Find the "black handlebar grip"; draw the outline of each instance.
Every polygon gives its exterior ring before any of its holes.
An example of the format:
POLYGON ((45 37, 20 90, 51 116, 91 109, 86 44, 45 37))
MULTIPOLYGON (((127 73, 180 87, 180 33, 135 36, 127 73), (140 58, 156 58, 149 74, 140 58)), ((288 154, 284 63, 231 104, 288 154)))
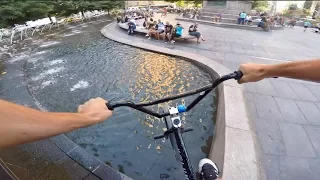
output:
POLYGON ((243 76, 243 75, 242 71, 238 70, 238 71, 233 72, 238 75, 233 79, 237 80, 240 80, 243 76))
POLYGON ((108 102, 107 101, 106 105, 109 110, 113 111, 114 109, 114 107, 108 102))

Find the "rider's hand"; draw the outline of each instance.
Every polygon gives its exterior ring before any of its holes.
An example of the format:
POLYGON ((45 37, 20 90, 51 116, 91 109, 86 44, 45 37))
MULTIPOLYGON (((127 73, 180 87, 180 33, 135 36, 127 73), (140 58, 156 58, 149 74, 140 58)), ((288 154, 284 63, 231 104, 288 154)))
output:
POLYGON ((103 121, 110 117, 112 115, 112 111, 111 111, 107 108, 106 103, 107 101, 99 97, 100 98, 91 99, 78 107, 78 113, 80 113, 87 116, 91 119, 92 119, 92 124, 95 124, 103 121))
POLYGON ((265 70, 267 66, 268 65, 263 64, 259 64, 250 63, 246 64, 241 64, 239 68, 240 72, 241 70, 243 74, 243 76, 239 81, 238 79, 238 83, 243 84, 241 83, 254 82, 259 81, 265 78, 265 70))

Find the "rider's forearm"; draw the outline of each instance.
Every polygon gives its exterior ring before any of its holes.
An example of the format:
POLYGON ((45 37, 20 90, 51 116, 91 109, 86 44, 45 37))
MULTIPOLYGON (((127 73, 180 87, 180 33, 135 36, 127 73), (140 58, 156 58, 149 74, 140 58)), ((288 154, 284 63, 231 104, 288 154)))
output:
POLYGON ((292 62, 276 64, 272 65, 266 65, 262 70, 263 78, 278 77, 284 77, 298 79, 320 82, 320 58, 319 60, 301 61, 292 62))
POLYGON ((33 109, 1 100, 0 101, 0 109, 2 110, 0 116, 0 147, 5 147, 12 146, 42 139, 63 133, 83 127, 91 125, 92 121, 92 117, 87 116, 79 113, 55 113, 43 112, 33 109))

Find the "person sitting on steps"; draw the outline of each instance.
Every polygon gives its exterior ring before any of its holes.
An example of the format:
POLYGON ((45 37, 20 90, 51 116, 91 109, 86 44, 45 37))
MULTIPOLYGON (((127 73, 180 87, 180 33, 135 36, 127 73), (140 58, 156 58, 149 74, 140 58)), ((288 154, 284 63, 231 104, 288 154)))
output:
POLYGON ((164 40, 166 44, 167 42, 172 40, 173 36, 172 38, 173 31, 173 27, 167 20, 166 23, 165 28, 164 37, 165 35, 164 40))
POLYGON ((157 40, 161 39, 160 38, 160 34, 163 34, 165 29, 165 26, 163 22, 162 22, 159 18, 158 23, 156 26, 156 34, 155 35, 157 40))
MULTIPOLYGON (((173 36, 177 38, 180 38, 183 34, 183 29, 185 29, 181 26, 180 22, 177 22, 177 23, 174 29, 174 32, 173 36)), ((171 42, 174 43, 176 42, 172 39, 171 42)))
POLYGON ((145 35, 149 38, 147 39, 151 39, 152 34, 153 35, 156 36, 156 32, 157 33, 155 21, 154 22, 152 18, 150 18, 149 25, 149 30, 147 34, 145 35))

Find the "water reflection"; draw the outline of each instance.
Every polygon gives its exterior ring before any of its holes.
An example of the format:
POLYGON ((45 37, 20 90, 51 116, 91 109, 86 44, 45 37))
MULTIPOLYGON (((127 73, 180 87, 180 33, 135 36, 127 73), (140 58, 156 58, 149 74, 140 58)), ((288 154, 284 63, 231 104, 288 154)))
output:
MULTIPOLYGON (((78 105, 90 98, 100 96, 111 101, 126 100, 137 102, 153 100, 163 97, 180 93, 206 85, 210 82, 209 75, 187 61, 181 59, 138 49, 120 44, 101 37, 100 33, 93 32, 89 29, 85 29, 83 33, 70 36, 59 43, 49 46, 39 48, 39 52, 45 51, 46 53, 35 56, 36 60, 29 60, 27 65, 28 69, 27 74, 29 87, 32 87, 31 91, 37 100, 50 111, 75 111, 78 105), (55 73, 47 74, 40 78, 34 78, 47 71, 55 73), (53 70, 57 68, 63 68, 58 72, 53 70), (51 63, 61 59, 61 63, 51 63), (56 82, 51 84, 45 82, 56 82), (43 87, 43 83, 48 84, 43 87)), ((97 125, 81 129, 67 134, 67 136, 96 157, 122 172, 135 179, 158 179, 162 174, 177 179, 184 177, 181 164, 174 159, 174 154, 168 142, 154 141, 151 137, 156 134, 161 134, 166 130, 164 120, 127 108, 119 108, 114 111, 114 115, 106 121, 97 125)), ((206 156, 210 145, 205 142, 212 135, 214 127, 213 123, 215 107, 215 94, 211 93, 189 112, 181 115, 186 127, 191 127, 195 130, 183 135, 192 162, 195 168, 199 160, 206 156)), ((189 97, 168 102, 173 107, 179 104, 188 104, 196 97, 189 97)), ((158 111, 161 105, 149 107, 158 111)))

